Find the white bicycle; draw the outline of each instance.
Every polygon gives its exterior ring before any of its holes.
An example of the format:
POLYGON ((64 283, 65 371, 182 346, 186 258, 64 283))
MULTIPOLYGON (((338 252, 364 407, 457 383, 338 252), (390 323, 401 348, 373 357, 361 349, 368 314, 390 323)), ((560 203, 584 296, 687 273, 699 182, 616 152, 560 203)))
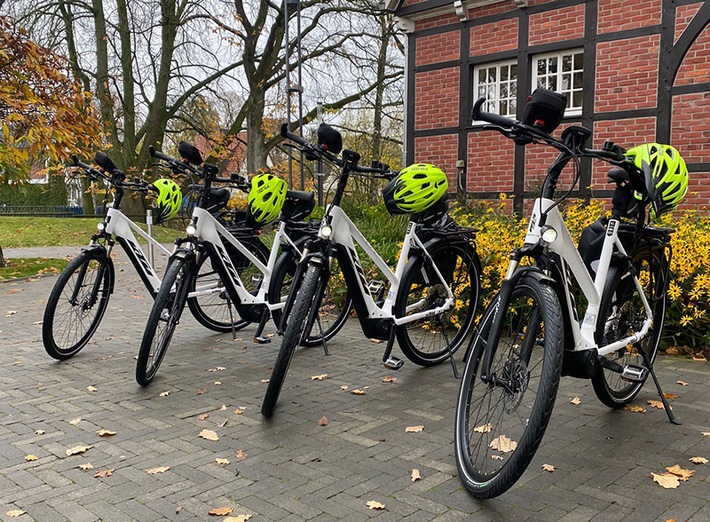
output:
MULTIPOLYGON (((183 162, 150 148, 150 155, 164 162, 174 172, 196 175, 204 179, 184 238, 177 241, 178 246, 169 259, 168 266, 148 319, 138 354, 135 380, 144 387, 151 382, 164 358, 186 303, 192 311, 214 307, 226 315, 219 323, 234 332, 251 323, 259 323, 253 339, 261 343, 270 342, 262 334, 268 320, 272 315, 277 325, 282 319, 281 310, 291 286, 296 264, 300 259, 304 241, 317 233, 317 227, 301 221, 314 208, 314 193, 285 190, 285 182, 271 176, 255 177, 250 190, 261 190, 260 183, 275 183, 276 188, 264 185, 263 199, 261 193, 250 207, 246 223, 241 227, 226 227, 206 209, 213 181, 234 185, 247 192, 250 185, 240 177, 220 178, 214 165, 204 163, 198 149, 182 141, 179 147, 183 162), (279 220, 271 250, 265 246, 259 236, 259 228, 277 216, 279 220), (281 185, 286 195, 275 204, 275 192, 281 185)), ((318 336, 303 340, 303 344, 318 344, 333 337, 343 326, 350 308, 350 300, 345 296, 341 301, 329 303, 319 316, 326 326, 318 336)))
POLYGON ((445 174, 432 166, 422 165, 396 176, 387 166, 379 164, 369 167, 358 166, 359 154, 343 149, 341 159, 336 157, 342 147, 342 139, 337 131, 322 123, 318 130, 319 147, 288 131, 285 123, 280 133, 298 145, 308 159, 324 158, 340 167, 337 188, 321 222, 318 236, 308 243, 294 278, 298 281, 287 298, 284 312, 289 318, 260 412, 267 418, 272 415, 296 347, 316 329, 322 329, 317 314, 336 262, 343 274, 365 338, 387 340, 382 362, 389 368, 398 369, 404 362, 391 355, 395 339, 408 359, 422 366, 438 364, 450 357, 457 350, 472 327, 479 294, 480 263, 475 247, 475 230, 457 226, 447 213, 445 174), (385 189, 385 202, 393 213, 412 214, 394 271, 389 267, 339 206, 346 189, 349 176, 358 173, 391 179, 390 190, 385 189), (359 245, 388 281, 367 281, 354 244, 359 245))
MULTIPOLYGON (((111 254, 116 242, 121 246, 148 291, 154 299, 162 281, 135 237, 134 232, 163 254, 169 255, 170 251, 140 228, 119 209, 126 189, 145 193, 156 190, 154 186, 142 180, 127 182, 125 174, 117 169, 109 157, 100 152, 94 156, 100 170, 80 161, 73 155, 73 165, 81 168, 92 181, 101 181, 114 190, 114 199, 103 221, 97 225, 98 232, 92 235, 90 244, 82 248, 81 253, 71 261, 60 274, 49 296, 43 317, 42 332, 43 344, 48 354, 55 359, 64 360, 76 355, 89 342, 104 316, 114 289, 116 274, 111 254)), ((215 322, 209 312, 224 313, 215 309, 211 310, 197 307, 192 311, 200 322, 209 325, 215 322)), ((226 204, 226 199, 211 197, 210 207, 217 216, 226 204)))
POLYGON ((474 107, 473 119, 492 123, 484 129, 496 130, 519 144, 542 143, 558 149, 561 153, 550 165, 540 198, 534 202, 523 247, 513 251, 500 291, 482 316, 468 350, 456 407, 455 426, 455 455, 460 478, 469 493, 485 499, 499 495, 511 487, 527 468, 541 441, 551 416, 561 374, 592 380, 595 393, 604 404, 616 408, 626 405, 639 393, 649 374, 653 379, 670 421, 678 425, 653 370, 663 326, 669 277, 671 229, 646 225, 646 208, 650 203, 656 213, 673 208, 682 198, 687 187, 687 170, 676 150, 659 144, 643 145, 627 151, 607 140, 600 151, 584 148, 592 132, 581 126, 566 127, 559 140, 550 135, 562 117, 529 101, 523 123, 479 110, 485 100, 480 98, 474 107), (578 180, 579 159, 585 157, 600 159, 613 165, 608 177, 616 184, 611 218, 598 221, 584 232, 577 250, 559 210, 559 203, 570 195, 571 189, 555 201, 557 182, 564 167, 572 160, 577 168, 572 188, 578 180))

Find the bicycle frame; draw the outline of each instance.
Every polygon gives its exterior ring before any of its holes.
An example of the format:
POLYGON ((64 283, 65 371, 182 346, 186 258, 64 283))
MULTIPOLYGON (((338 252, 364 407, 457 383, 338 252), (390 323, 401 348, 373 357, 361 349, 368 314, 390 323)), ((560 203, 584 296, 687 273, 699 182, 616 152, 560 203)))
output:
MULTIPOLYGON (((619 253, 626 256, 627 254, 618 236, 619 220, 613 217, 609 220, 607 227, 596 276, 592 278, 580 255, 557 207, 551 199, 540 198, 535 201, 525 240, 525 245, 534 245, 541 241, 543 232, 551 226, 557 233, 557 237, 547 247, 561 258, 562 277, 560 282, 564 287, 566 309, 574 338, 574 351, 596 349, 599 355, 604 356, 643 339, 648 333, 652 325, 652 311, 644 290, 634 273, 634 281, 645 310, 646 318, 640 331, 630 336, 605 346, 597 346, 595 335, 597 324, 597 316, 615 246, 619 253), (577 318, 577 312, 571 299, 566 276, 567 266, 572 273, 588 303, 581 325, 572 318, 577 318), (542 214, 546 211, 546 220, 544 225, 540 226, 542 214)), ((509 279, 518 264, 512 259, 505 279, 509 279)))
POLYGON ((333 245, 342 245, 348 262, 356 272, 355 285, 349 285, 354 300, 360 300, 365 306, 367 310, 367 317, 362 319, 388 319, 393 321, 396 326, 416 321, 426 317, 439 314, 449 309, 454 301, 454 296, 444 278, 434 262, 432 266, 439 280, 443 283, 447 293, 447 297, 444 304, 433 309, 412 314, 405 317, 395 317, 392 310, 398 293, 402 276, 412 248, 416 247, 429 256, 424 244, 416 234, 416 223, 410 221, 407 230, 399 256, 395 270, 391 269, 374 249, 351 220, 339 206, 330 205, 325 216, 330 216, 330 220, 323 223, 319 232, 319 237, 329 239, 333 245), (364 272, 355 249, 355 243, 361 247, 365 253, 376 265, 389 281, 390 287, 384 302, 380 306, 376 303, 366 283, 364 272), (324 227, 328 227, 333 231, 329 236, 323 235, 324 227))
MULTIPOLYGON (((217 260, 216 268, 225 287, 233 302, 238 304, 249 305, 257 304, 266 305, 270 311, 283 308, 284 302, 269 304, 267 293, 275 264, 278 258, 280 245, 285 244, 292 246, 295 252, 302 254, 286 233, 286 225, 285 221, 280 221, 266 266, 255 256, 216 219, 206 210, 199 207, 194 207, 191 224, 194 229, 194 233, 188 235, 204 245, 208 252, 212 251, 214 255, 209 256, 213 261, 217 260), (236 268, 227 252, 222 238, 224 238, 252 263, 264 276, 255 295, 247 290, 236 268)), ((198 295, 221 292, 221 287, 210 285, 196 288, 194 292, 190 292, 190 297, 198 295)))
MULTIPOLYGON (((118 209, 112 207, 107 210, 107 214, 103 223, 105 233, 114 236, 124 250, 139 276, 147 289, 154 299, 158 291, 161 281, 154 268, 150 263, 137 241, 133 231, 137 232, 140 236, 165 254, 170 256, 171 252, 151 236, 146 233, 118 209)), ((107 250, 107 256, 111 255, 112 243, 107 250)), ((92 244, 97 243, 93 240, 92 244)))

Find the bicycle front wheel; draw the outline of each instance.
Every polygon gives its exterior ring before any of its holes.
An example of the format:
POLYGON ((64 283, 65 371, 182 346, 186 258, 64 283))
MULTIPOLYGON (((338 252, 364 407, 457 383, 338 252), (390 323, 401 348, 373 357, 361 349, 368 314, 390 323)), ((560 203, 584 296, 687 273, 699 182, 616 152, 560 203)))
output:
POLYGON ((58 278, 49 296, 43 317, 42 330, 43 344, 47 353, 52 357, 59 360, 65 360, 77 354, 89 341, 98 327, 107 308, 113 283, 113 275, 112 262, 104 252, 82 252, 67 265, 58 278))
MULTIPOLYGON (((245 327, 250 323, 239 316, 234 305, 229 298, 227 291, 209 256, 205 252, 199 261, 195 279, 191 288, 191 294, 187 303, 192 314, 199 323, 211 330, 218 332, 228 332, 239 330, 245 327)), ((263 276, 259 270, 241 253, 232 247, 230 253, 233 262, 248 291, 256 293, 263 276)), ((248 250, 266 266, 268 259, 268 250, 260 243, 244 243, 248 250)))
POLYGON ((268 418, 273 415, 274 408, 280 394, 288 369, 296 348, 307 334, 306 330, 309 316, 315 300, 323 268, 319 263, 310 263, 304 275, 302 284, 295 299, 293 310, 284 333, 281 346, 275 363, 272 372, 262 404, 261 413, 268 418))
POLYGON ((417 256, 411 260, 402 278, 401 285, 395 304, 395 317, 400 318, 427 311, 443 305, 448 297, 447 285, 454 297, 454 302, 447 311, 400 325, 397 330, 397 337, 401 350, 408 359, 421 366, 429 366, 439 364, 460 347, 472 327, 479 298, 480 263, 474 248, 470 244, 461 242, 453 243, 443 239, 428 249, 433 262, 443 277, 446 285, 436 272, 431 260, 423 255, 417 256))
POLYGON ((186 302, 193 275, 191 271, 193 267, 191 260, 181 257, 177 257, 172 260, 163 279, 149 316, 140 346, 136 368, 136 380, 142 386, 147 386, 151 382, 164 358, 186 302))
POLYGON ((498 296, 488 308, 475 333, 465 366, 457 402, 455 417, 455 456, 460 478, 468 491, 476 498, 489 498, 498 496, 510 488, 527 468, 541 441, 552 412, 560 377, 563 352, 563 327, 558 298, 552 288, 530 276, 523 276, 516 284, 508 301, 502 304, 498 296), (501 313, 504 321, 500 334, 496 335, 491 329, 493 318, 501 313))
MULTIPOLYGON (((632 364, 645 367, 646 364, 640 351, 643 350, 652 364, 655 359, 658 351, 665 318, 668 263, 662 250, 649 251, 647 247, 638 250, 632 254, 632 264, 644 293, 651 307, 653 322, 647 335, 639 342, 622 348, 606 357, 622 366, 632 364)), ((646 312, 638 290, 635 284, 631 267, 624 269, 616 267, 610 273, 598 313, 597 340, 599 347, 610 344, 638 332, 646 318, 646 312)), ((621 378, 621 374, 601 367, 592 380, 594 390, 601 403, 613 408, 619 408, 631 402, 646 382, 630 382, 621 378)))
MULTIPOLYGON (((300 342, 300 346, 309 347, 321 345, 324 339, 329 342, 342 328, 347 320, 352 306, 352 300, 346 286, 338 265, 337 259, 333 259, 330 277, 318 311, 317 324, 300 342)), ((294 284, 300 289, 301 281, 294 281, 297 266, 296 257, 292 251, 283 253, 274 269, 274 273, 270 283, 269 298, 271 304, 284 303, 294 284)), ((272 313, 275 324, 280 325, 282 317, 282 310, 276 308, 272 313)))

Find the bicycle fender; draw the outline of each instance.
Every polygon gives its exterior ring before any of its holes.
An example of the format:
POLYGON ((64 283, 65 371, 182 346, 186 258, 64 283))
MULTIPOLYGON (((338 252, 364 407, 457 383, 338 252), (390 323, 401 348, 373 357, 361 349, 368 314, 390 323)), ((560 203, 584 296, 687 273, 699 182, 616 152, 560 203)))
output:
POLYGON ((93 257, 98 258, 103 257, 107 259, 107 266, 110 275, 109 294, 113 294, 115 282, 115 270, 112 258, 108 254, 105 246, 100 244, 91 244, 82 247, 81 252, 88 257, 93 257))

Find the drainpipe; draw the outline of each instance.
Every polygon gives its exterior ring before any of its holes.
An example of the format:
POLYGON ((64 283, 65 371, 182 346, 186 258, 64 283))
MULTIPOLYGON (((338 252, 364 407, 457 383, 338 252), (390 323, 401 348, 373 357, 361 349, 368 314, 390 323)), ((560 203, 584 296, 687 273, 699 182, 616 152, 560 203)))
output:
POLYGON ((410 61, 409 44, 409 37, 414 31, 415 24, 411 19, 404 17, 395 17, 395 21, 400 31, 407 35, 407 43, 404 47, 404 58, 405 62, 404 67, 404 93, 403 116, 404 128, 402 165, 406 167, 408 154, 407 145, 409 141, 408 136, 410 131, 407 126, 409 111, 409 96, 411 89, 409 82, 410 61))

